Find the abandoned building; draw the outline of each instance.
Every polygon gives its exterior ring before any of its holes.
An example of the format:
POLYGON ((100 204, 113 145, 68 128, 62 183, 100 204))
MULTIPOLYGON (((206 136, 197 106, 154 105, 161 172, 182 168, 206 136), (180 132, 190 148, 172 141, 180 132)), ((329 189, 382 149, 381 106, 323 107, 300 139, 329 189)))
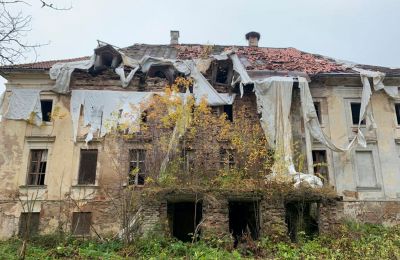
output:
MULTIPOLYGON (((299 222, 306 223, 304 231, 308 234, 328 232, 344 219, 389 225, 400 224, 400 96, 397 89, 400 84, 400 70, 340 61, 320 55, 306 53, 293 48, 271 48, 257 46, 261 35, 255 32, 247 33, 248 46, 235 46, 179 44, 179 31, 171 31, 171 43, 163 45, 136 44, 122 49, 100 41, 93 53, 86 57, 1 66, 0 73, 7 81, 0 108, 1 119, 0 130, 0 238, 4 239, 26 232, 44 234, 54 232, 60 229, 78 236, 115 236, 136 225, 141 235, 163 224, 168 234, 184 241, 191 241, 195 232, 200 240, 210 230, 232 235, 236 244, 246 231, 251 238, 256 239, 274 230, 280 230, 295 241, 299 222), (194 193, 185 187, 171 189, 153 200, 146 197, 147 172, 150 166, 146 164, 146 148, 133 137, 116 150, 111 150, 105 123, 114 112, 134 112, 131 107, 145 102, 155 93, 163 92, 166 85, 173 83, 178 76, 194 79, 188 91, 196 100, 205 97, 214 114, 226 113, 226 120, 234 122, 240 109, 245 108, 254 124, 261 124, 269 143, 282 145, 294 185, 308 182, 311 187, 325 187, 334 191, 335 196, 328 199, 300 198, 306 202, 299 205, 298 200, 279 199, 270 200, 255 191, 239 192, 223 191, 211 197, 206 193, 194 193), (117 188, 133 189, 143 196, 136 196, 138 207, 123 220, 115 211, 116 196, 114 192, 117 188), (304 157, 303 173, 298 173, 292 162, 292 145, 296 141, 304 157), (117 171, 126 174, 122 181, 118 177, 117 171), (136 173, 125 181, 132 169, 136 173)), ((235 154, 231 150, 217 147, 215 156, 217 165, 220 156, 226 158, 228 167, 235 167, 235 154)))

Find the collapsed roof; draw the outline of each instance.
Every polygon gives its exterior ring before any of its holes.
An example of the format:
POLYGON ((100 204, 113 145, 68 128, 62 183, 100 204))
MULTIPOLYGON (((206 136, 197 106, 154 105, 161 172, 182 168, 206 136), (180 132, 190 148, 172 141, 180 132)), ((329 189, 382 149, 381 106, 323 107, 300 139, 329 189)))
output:
MULTIPOLYGON (((173 59, 186 60, 191 59, 206 58, 210 55, 217 55, 225 51, 234 50, 237 54, 247 71, 294 71, 306 73, 311 76, 322 74, 359 74, 345 63, 325 56, 307 53, 294 48, 277 48, 261 47, 239 46, 215 45, 187 44, 162 45, 140 44, 135 44, 131 46, 119 49, 122 52, 131 58, 138 60, 146 56, 168 59, 173 59)), ((0 67, 0 73, 4 75, 8 72, 16 71, 49 70, 55 63, 86 60, 90 58, 89 56, 63 60, 52 60, 23 64, 7 65, 0 67)), ((356 64, 351 65, 359 68, 384 72, 388 76, 393 76, 400 75, 400 69, 393 69, 384 67, 356 64)))

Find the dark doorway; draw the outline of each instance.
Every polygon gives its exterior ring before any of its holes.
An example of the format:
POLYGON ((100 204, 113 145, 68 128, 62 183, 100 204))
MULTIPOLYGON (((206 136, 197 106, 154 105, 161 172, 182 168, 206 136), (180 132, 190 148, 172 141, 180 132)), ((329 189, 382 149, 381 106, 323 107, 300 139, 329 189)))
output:
POLYGON ((288 234, 292 242, 298 242, 299 238, 299 233, 302 232, 307 236, 305 237, 311 237, 318 234, 318 204, 310 202, 291 202, 286 204, 285 209, 286 207, 286 215, 285 219, 287 224, 288 230, 288 234))
POLYGON ((250 235, 253 240, 258 239, 259 235, 259 228, 260 224, 259 217, 259 201, 229 201, 229 226, 230 232, 233 236, 235 241, 235 248, 242 237, 246 235, 250 235))
MULTIPOLYGON (((169 223, 172 230, 172 235, 176 238, 184 242, 192 242, 195 231, 202 218, 202 202, 179 202, 171 203, 169 202, 167 207, 169 223)), ((197 241, 199 237, 197 235, 196 239, 197 241)))

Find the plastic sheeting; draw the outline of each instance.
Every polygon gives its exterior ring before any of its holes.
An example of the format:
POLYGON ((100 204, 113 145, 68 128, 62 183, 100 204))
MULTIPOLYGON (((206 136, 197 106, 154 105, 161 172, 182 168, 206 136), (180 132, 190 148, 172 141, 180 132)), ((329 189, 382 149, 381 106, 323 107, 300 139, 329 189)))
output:
POLYGON ((40 91, 42 90, 36 89, 11 89, 11 95, 7 111, 4 117, 8 119, 19 120, 33 120, 34 125, 40 126, 42 123, 42 115, 40 99, 40 91))
POLYGON ((56 82, 53 91, 55 92, 64 94, 69 92, 70 79, 74 70, 77 69, 87 70, 93 66, 95 59, 96 55, 93 55, 90 59, 81 61, 70 62, 64 63, 57 63, 52 66, 49 72, 50 78, 57 81, 56 82))
POLYGON ((140 116, 142 112, 140 105, 145 103, 146 100, 149 100, 154 93, 148 92, 138 92, 108 91, 104 90, 100 91, 92 90, 73 90, 71 98, 70 108, 73 125, 73 132, 74 140, 76 140, 79 124, 79 116, 83 107, 84 126, 90 125, 90 129, 85 141, 87 142, 91 141, 95 132, 98 131, 100 136, 104 136, 110 128, 116 127, 119 124, 126 124, 129 128, 129 132, 135 132, 139 130, 140 124, 140 116))

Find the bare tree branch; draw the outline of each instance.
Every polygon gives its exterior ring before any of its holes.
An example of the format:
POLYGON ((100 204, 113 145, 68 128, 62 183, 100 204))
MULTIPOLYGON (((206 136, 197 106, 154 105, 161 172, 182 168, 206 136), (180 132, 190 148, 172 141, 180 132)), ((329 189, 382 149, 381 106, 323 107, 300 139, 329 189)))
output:
MULTIPOLYGON (((32 52, 36 55, 36 49, 49 43, 41 43, 33 44, 25 41, 28 32, 31 31, 31 16, 25 15, 21 12, 15 14, 10 12, 7 8, 8 6, 22 4, 31 6, 30 4, 22 0, 0 0, 0 65, 13 64, 22 59, 26 59, 28 53, 32 52)), ((64 8, 60 8, 49 2, 44 0, 38 0, 41 4, 43 8, 47 8, 59 11, 60 10, 69 10, 73 7, 64 8)))

